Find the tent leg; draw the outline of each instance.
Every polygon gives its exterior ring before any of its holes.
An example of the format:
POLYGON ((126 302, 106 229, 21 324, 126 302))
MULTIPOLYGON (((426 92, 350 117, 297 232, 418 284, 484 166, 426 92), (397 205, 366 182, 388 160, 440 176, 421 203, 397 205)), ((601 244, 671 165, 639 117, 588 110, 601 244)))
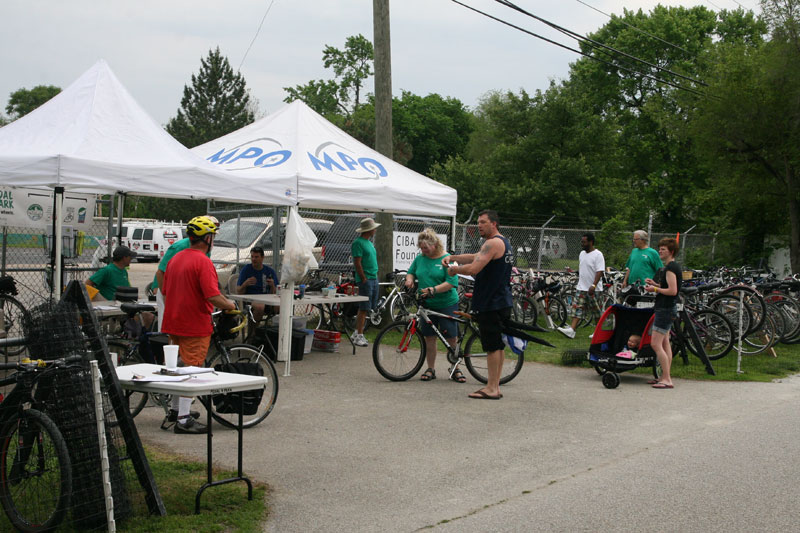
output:
POLYGON ((62 272, 63 263, 62 259, 63 251, 62 233, 63 231, 63 215, 62 217, 64 189, 63 187, 55 187, 54 200, 54 230, 53 235, 55 252, 54 253, 53 278, 51 296, 54 299, 61 296, 63 281, 63 270, 62 272))

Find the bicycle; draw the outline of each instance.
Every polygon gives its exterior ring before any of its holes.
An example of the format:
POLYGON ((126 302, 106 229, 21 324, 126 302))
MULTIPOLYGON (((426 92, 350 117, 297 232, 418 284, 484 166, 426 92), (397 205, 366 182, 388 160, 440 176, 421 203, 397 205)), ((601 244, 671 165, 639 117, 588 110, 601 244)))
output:
MULTIPOLYGON (((13 297, 18 294, 15 279, 11 276, 1 276, 0 281, 0 335, 4 338, 20 338, 24 337, 23 325, 25 320, 31 315, 20 301, 13 297)), ((16 346, 6 346, 2 347, 2 352, 7 356, 17 356, 23 353, 26 348, 23 344, 16 346)))
MULTIPOLYGON (((487 353, 483 351, 478 330, 473 323, 469 314, 457 311, 454 317, 423 307, 424 298, 421 294, 417 299, 418 309, 405 319, 393 322, 378 333, 373 346, 373 362, 380 375, 392 381, 405 381, 417 374, 425 362, 426 354, 426 346, 423 336, 418 330, 418 326, 422 321, 429 325, 438 339, 444 344, 448 362, 452 365, 449 370, 451 379, 460 364, 465 364, 469 372, 478 381, 486 385, 488 380, 487 353), (458 326, 457 342, 455 348, 450 346, 441 332, 432 321, 430 317, 444 317, 455 321, 458 326)), ((518 375, 524 362, 524 354, 513 351, 506 355, 499 384, 505 384, 518 375)), ((550 343, 530 336, 514 328, 529 329, 526 325, 509 321, 509 333, 552 347, 550 343)))
MULTIPOLYGON (((277 372, 271 360, 263 354, 263 349, 252 345, 240 343, 227 346, 224 341, 235 337, 246 324, 243 313, 239 310, 227 314, 236 316, 237 325, 220 331, 216 319, 213 323, 214 328, 211 338, 211 347, 204 365, 209 368, 230 363, 254 363, 259 365, 267 383, 261 394, 256 413, 243 415, 243 428, 253 427, 265 419, 271 412, 276 402, 279 388, 277 372)), ((123 339, 115 338, 107 341, 110 350, 119 352, 119 365, 124 366, 146 362, 160 364, 149 354, 142 354, 142 341, 133 339, 123 339)), ((148 398, 163 409, 166 417, 171 409, 171 395, 152 394, 130 391, 125 392, 132 418, 138 415, 147 404, 148 398)), ((201 400, 206 409, 211 409, 212 417, 225 426, 231 428, 238 428, 238 413, 224 412, 211 400, 201 400)), ((143 304, 130 304, 126 303, 121 305, 121 310, 130 316, 145 311, 154 311, 154 306, 143 304)), ((146 332, 142 338, 149 341, 162 333, 156 332, 146 332)), ((223 312, 218 310, 213 316, 218 320, 223 312)), ((169 429, 171 425, 162 423, 162 429, 169 429)), ((258 392, 248 396, 258 396, 258 392)))
POLYGON ((40 360, 9 363, 0 363, 0 370, 17 370, 13 375, 0 379, 0 386, 16 384, 0 405, 0 498, 0 502, 9 520, 18 530, 28 532, 52 530, 62 522, 70 505, 72 488, 72 469, 66 442, 61 432, 51 418, 42 411, 46 398, 42 397, 49 392, 36 387, 37 381, 54 370, 69 367, 84 359, 80 356, 71 356, 67 358, 44 362, 40 360))

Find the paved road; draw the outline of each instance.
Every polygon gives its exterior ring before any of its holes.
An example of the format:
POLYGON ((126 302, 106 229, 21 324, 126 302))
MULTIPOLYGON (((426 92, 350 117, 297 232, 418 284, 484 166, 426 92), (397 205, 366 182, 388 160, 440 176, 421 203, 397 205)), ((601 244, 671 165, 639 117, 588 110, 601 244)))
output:
MULTIPOLYGON (((678 381, 674 391, 652 390, 641 376, 625 374, 618 390, 606 390, 593 370, 527 364, 518 378, 503 388, 505 398, 499 401, 469 400, 465 395, 478 387, 471 377, 464 386, 448 381, 390 383, 379 376, 372 365, 370 349, 359 349, 357 355, 312 353, 292 365, 292 376, 281 378, 278 404, 268 419, 245 434, 245 469, 251 476, 272 486, 267 532, 352 531, 416 531, 420 529, 467 532, 504 531, 756 531, 797 530, 800 517, 798 401, 800 397, 800 377, 776 383, 718 383, 678 381)), ((159 430, 160 414, 149 408, 136 420, 143 439, 202 459, 205 437, 177 435, 159 430)), ((235 433, 220 429, 215 434, 218 463, 235 468, 235 433)))

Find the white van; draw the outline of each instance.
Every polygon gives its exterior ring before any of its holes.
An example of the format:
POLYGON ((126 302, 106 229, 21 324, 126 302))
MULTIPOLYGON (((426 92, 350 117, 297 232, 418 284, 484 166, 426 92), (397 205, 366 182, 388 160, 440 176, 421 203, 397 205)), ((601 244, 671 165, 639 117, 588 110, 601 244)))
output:
POLYGON ((163 256, 167 248, 176 241, 183 238, 183 225, 180 223, 147 223, 145 225, 134 227, 132 233, 129 229, 129 242, 128 246, 133 250, 137 252, 137 261, 141 262, 150 261, 159 261, 163 256))
MULTIPOLYGON (((273 243, 272 218, 243 217, 239 219, 235 218, 222 222, 214 241, 214 245, 211 252, 211 258, 216 267, 220 283, 224 289, 229 287, 229 279, 233 273, 238 276, 239 267, 250 263, 250 250, 254 247, 259 246, 263 248, 265 253, 265 264, 272 266, 272 253, 273 243), (237 266, 237 248, 239 261, 237 266)), ((320 263, 324 239, 333 222, 328 220, 304 218, 304 220, 314 232, 317 237, 317 242, 314 249, 314 256, 320 263)), ((286 219, 284 216, 281 220, 280 237, 280 249, 283 250, 286 219)))

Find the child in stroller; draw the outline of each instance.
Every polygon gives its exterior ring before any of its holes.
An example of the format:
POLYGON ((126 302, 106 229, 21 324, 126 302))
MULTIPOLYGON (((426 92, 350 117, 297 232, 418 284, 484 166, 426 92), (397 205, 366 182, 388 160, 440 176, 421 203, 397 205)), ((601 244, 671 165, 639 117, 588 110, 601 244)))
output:
POLYGON ((604 312, 595 329, 589 350, 588 357, 589 362, 602 377, 603 386, 610 389, 616 388, 620 382, 619 373, 641 367, 651 367, 655 378, 659 378, 660 368, 657 362, 654 351, 650 345, 650 333, 653 317, 653 309, 640 309, 627 307, 620 305, 613 305, 604 312), (630 349, 630 354, 621 355, 626 349, 630 349), (633 348, 639 348, 636 353, 633 348))

